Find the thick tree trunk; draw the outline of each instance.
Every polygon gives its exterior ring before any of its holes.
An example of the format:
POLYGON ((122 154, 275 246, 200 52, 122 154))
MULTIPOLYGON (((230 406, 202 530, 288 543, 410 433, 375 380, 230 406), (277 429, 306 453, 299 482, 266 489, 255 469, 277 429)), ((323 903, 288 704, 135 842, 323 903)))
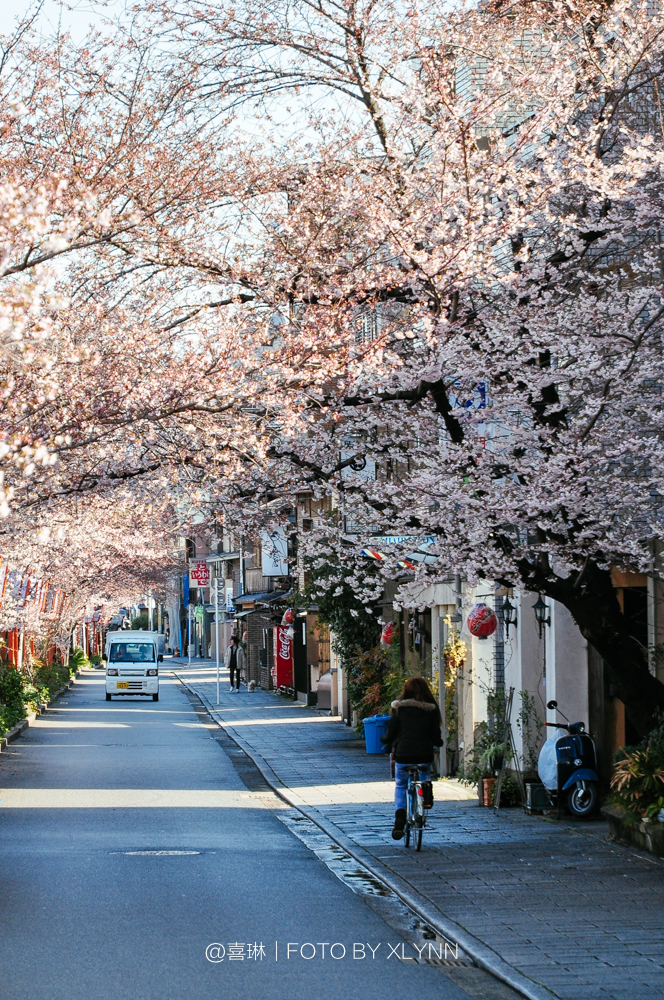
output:
POLYGON ((664 685, 650 673, 647 652, 629 633, 629 624, 620 607, 616 590, 612 583, 610 572, 588 562, 580 578, 575 573, 568 579, 546 577, 530 570, 528 586, 536 581, 536 588, 565 606, 570 612, 582 634, 603 659, 609 671, 617 697, 625 704, 627 715, 639 734, 643 737, 653 728, 658 711, 664 710, 664 685))

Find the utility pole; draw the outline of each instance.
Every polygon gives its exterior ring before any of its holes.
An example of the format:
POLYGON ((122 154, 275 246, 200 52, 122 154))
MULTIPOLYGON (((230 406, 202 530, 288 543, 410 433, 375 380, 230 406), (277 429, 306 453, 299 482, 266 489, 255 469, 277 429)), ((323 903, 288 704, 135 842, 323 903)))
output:
POLYGON ((216 663, 216 704, 220 705, 220 660, 219 637, 219 577, 215 575, 215 641, 216 663))
POLYGON ((438 700, 442 719, 441 734, 443 741, 440 751, 439 773, 441 777, 447 776, 447 754, 446 750, 447 736, 446 702, 445 693, 445 660, 444 649, 447 643, 447 629, 444 617, 439 616, 438 621, 439 626, 438 633, 438 700))

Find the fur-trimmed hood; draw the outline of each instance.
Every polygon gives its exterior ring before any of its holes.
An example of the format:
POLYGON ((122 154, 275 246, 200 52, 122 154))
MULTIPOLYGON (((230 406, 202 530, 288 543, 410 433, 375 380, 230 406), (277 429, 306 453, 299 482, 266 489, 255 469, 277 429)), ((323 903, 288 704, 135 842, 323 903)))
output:
POLYGON ((401 707, 412 707, 422 709, 429 711, 435 711, 437 708, 436 704, 422 701, 412 698, 409 698, 401 700, 396 700, 391 703, 391 707, 395 712, 401 707))

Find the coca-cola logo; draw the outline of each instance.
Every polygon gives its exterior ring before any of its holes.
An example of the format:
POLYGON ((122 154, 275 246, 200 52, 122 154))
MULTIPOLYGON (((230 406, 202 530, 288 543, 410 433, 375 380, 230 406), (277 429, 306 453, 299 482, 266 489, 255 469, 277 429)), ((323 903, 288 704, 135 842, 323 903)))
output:
POLYGON ((278 650, 279 656, 283 659, 290 659, 291 653, 291 640, 286 629, 280 630, 280 634, 278 642, 278 650))

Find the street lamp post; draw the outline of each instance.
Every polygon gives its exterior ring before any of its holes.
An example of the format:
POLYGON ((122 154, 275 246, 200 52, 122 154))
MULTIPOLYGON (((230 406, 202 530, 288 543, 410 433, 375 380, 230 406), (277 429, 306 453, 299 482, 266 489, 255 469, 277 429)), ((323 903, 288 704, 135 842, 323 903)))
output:
POLYGON ((502 610, 506 633, 508 635, 510 626, 516 627, 518 623, 517 612, 517 608, 509 601, 509 596, 505 596, 502 610))
POLYGON ((532 606, 534 610, 539 629, 539 637, 542 638, 543 626, 551 626, 551 620, 548 614, 548 609, 540 594, 536 603, 532 606))

